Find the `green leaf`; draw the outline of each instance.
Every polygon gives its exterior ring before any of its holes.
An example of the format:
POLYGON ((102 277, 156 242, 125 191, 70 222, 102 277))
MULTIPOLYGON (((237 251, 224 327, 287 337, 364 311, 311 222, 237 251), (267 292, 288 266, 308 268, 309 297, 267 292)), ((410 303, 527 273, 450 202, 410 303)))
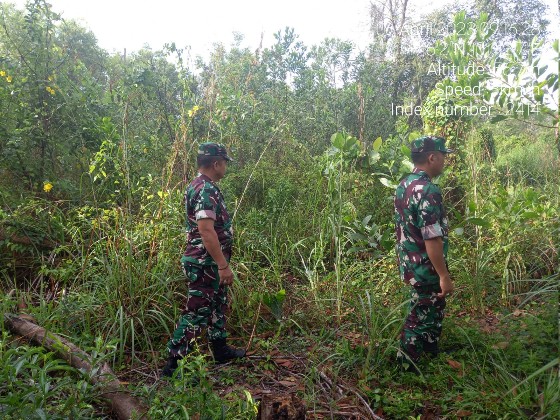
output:
POLYGON ((407 173, 408 173, 412 172, 414 168, 414 164, 409 160, 408 159, 404 159, 401 164, 400 170, 403 175, 407 173))
POLYGON ((349 234, 349 238, 353 240, 354 241, 360 241, 367 240, 368 238, 367 236, 357 232, 352 232, 354 233, 349 234))
POLYGON ((344 141, 343 151, 348 151, 358 142, 357 138, 356 138, 352 136, 348 136, 344 141))
POLYGON ((348 253, 353 253, 365 251, 367 249, 364 247, 352 247, 348 249, 348 253))
MULTIPOLYGON (((552 89, 558 79, 558 75, 556 74, 549 74, 546 80, 547 82, 547 86, 552 89)), ((557 89, 553 89, 553 91, 555 90, 557 89)))
POLYGON ((516 56, 520 58, 521 57, 522 49, 522 45, 521 41, 517 40, 516 42, 515 49, 516 56))
POLYGON ((537 212, 531 211, 525 211, 520 217, 525 220, 533 220, 539 218, 539 214, 537 212))
POLYGON ((281 289, 281 290, 274 294, 264 292, 262 295, 262 302, 268 307, 275 318, 279 321, 281 321, 283 316, 282 313, 282 305, 285 299, 286 292, 285 289, 281 289))
POLYGON ((380 178, 379 181, 385 186, 394 189, 396 189, 398 185, 394 183, 386 178, 380 178))
POLYGON ((503 107, 506 100, 506 96, 505 93, 503 93, 499 96, 498 103, 500 107, 503 107))
POLYGON ((378 152, 374 150, 370 150, 369 152, 368 159, 370 165, 372 165, 376 163, 380 160, 381 156, 378 152))
POLYGON ((544 65, 546 66, 543 66, 539 68, 538 67, 538 71, 537 76, 539 77, 544 74, 547 69, 548 69, 548 65, 544 65))
POLYGON ((394 233, 392 229, 387 229, 383 234, 381 238, 380 243, 383 249, 387 250, 391 250, 394 246, 394 242, 393 237, 394 233))
POLYGON ((401 148, 401 152, 406 156, 409 158, 411 158, 411 153, 410 148, 405 145, 402 145, 401 148))
POLYGON ((340 150, 344 148, 345 143, 345 139, 343 134, 341 133, 336 133, 331 136, 331 142, 334 147, 340 150))
POLYGON ((276 298, 279 303, 283 303, 283 302, 285 299, 286 294, 286 290, 284 289, 282 289, 278 291, 276 295, 276 298))
POLYGON ((375 152, 379 152, 380 147, 381 149, 382 143, 382 138, 380 137, 378 137, 373 143, 372 147, 375 152))
POLYGON ((535 98, 539 103, 543 103, 544 96, 544 92, 543 88, 545 84, 546 86, 547 81, 545 79, 544 81, 533 87, 533 94, 535 98))

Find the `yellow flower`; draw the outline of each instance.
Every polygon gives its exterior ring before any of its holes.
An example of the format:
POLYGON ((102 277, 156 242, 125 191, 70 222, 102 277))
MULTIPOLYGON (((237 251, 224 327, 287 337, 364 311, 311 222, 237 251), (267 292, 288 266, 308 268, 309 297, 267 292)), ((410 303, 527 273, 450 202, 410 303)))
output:
POLYGON ((47 86, 46 89, 46 91, 50 93, 51 95, 55 95, 55 90, 49 86, 47 86))
POLYGON ((5 71, 0 71, 0 76, 3 77, 7 74, 6 73, 5 71))
POLYGON ((43 187, 44 191, 48 193, 53 187, 53 185, 49 182, 45 182, 43 187))
POLYGON ((12 76, 7 76, 6 79, 8 83, 11 83, 12 81, 12 76))
POLYGON ((197 105, 194 105, 192 109, 188 111, 188 116, 192 118, 195 114, 196 116, 197 111, 200 110, 201 107, 197 105))

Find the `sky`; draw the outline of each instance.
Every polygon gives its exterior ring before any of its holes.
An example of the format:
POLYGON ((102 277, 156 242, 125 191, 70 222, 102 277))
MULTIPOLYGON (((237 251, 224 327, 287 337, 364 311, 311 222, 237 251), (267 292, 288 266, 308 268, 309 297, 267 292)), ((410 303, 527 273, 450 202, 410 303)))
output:
MULTIPOLYGON (((63 18, 76 20, 95 34, 101 47, 110 52, 137 51, 147 44, 154 50, 161 49, 164 44, 174 42, 179 49, 190 45, 192 58, 198 55, 207 57, 214 43, 221 42, 227 46, 233 43, 233 33, 238 32, 244 35, 242 46, 257 48, 263 35, 263 46, 270 46, 274 42, 273 34, 286 26, 293 27, 298 36, 307 46, 317 44, 328 36, 353 41, 359 49, 365 49, 369 41, 368 24, 369 0, 284 0, 280 1, 260 0, 160 0, 152 3, 139 0, 48 0, 54 11, 61 14, 63 18)), ((433 0, 428 7, 423 0, 410 0, 409 5, 409 15, 426 13, 435 8, 452 0, 433 0)), ((558 6, 555 0, 543 0, 551 7, 553 17, 558 23, 558 6)), ((7 0, 23 9, 26 0, 7 0)))
MULTIPOLYGON (((272 45, 274 33, 288 26, 295 28, 296 32, 307 45, 318 43, 326 37, 338 37, 366 45, 368 33, 368 0, 346 0, 342 2, 309 0, 285 0, 281 1, 251 0, 161 0, 154 2, 146 2, 135 0, 49 0, 54 11, 62 14, 63 19, 75 19, 94 32, 101 47, 111 52, 136 51, 148 44, 155 50, 160 49, 164 43, 176 42, 177 47, 191 46, 193 55, 205 56, 217 41, 228 45, 233 42, 233 32, 239 32, 245 36, 243 44, 256 49, 264 33, 263 46, 272 45)), ((25 0, 12 0, 19 8, 25 4, 25 0)))

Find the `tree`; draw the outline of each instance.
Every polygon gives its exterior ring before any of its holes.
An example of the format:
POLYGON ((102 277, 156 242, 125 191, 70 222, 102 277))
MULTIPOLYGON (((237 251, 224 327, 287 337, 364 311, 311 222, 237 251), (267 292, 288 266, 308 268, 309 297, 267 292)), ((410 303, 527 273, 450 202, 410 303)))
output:
POLYGON ((88 166, 89 151, 96 148, 95 126, 104 109, 102 100, 104 81, 105 53, 98 48, 94 36, 74 23, 61 20, 59 15, 52 11, 49 4, 42 0, 37 0, 28 3, 24 13, 2 4, 0 43, 3 76, 0 85, 0 99, 3 112, 2 131, 4 132, 0 165, 12 179, 15 185, 22 185, 31 190, 40 191, 46 181, 56 181, 56 191, 66 190, 70 193, 72 189, 71 179, 78 179, 88 166))
MULTIPOLYGON (((456 71, 446 79, 441 91, 450 92, 445 99, 452 99, 455 105, 463 105, 467 102, 477 106, 492 105, 492 112, 488 112, 493 122, 509 118, 521 119, 533 124, 542 125, 558 129, 558 65, 560 61, 560 55, 558 39, 552 43, 556 56, 554 57, 555 69, 549 70, 547 65, 541 62, 541 48, 545 40, 534 38, 526 52, 523 48, 523 42, 519 40, 503 53, 498 53, 494 47, 494 41, 499 34, 494 26, 488 24, 489 16, 484 13, 476 19, 468 17, 464 11, 455 15, 454 22, 456 28, 467 28, 463 30, 456 30, 442 41, 438 41, 433 50, 437 56, 455 66, 456 71)), ((557 133, 557 143, 560 147, 557 133)))

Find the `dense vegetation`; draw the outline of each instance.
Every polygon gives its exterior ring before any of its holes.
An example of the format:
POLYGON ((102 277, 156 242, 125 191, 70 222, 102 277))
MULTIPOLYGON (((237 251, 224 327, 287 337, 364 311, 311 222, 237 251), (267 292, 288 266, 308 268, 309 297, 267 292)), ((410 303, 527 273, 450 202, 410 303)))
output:
MULTIPOLYGON (((369 410, 384 418, 555 418, 560 411, 558 361, 558 290, 560 219, 558 112, 558 42, 547 39, 545 10, 540 2, 480 2, 464 11, 443 9, 415 22, 408 17, 405 2, 394 2, 398 9, 372 5, 372 43, 367 51, 358 51, 351 42, 327 38, 320 45, 305 46, 291 27, 277 32, 275 45, 249 50, 237 34, 232 45, 216 45, 208 59, 194 59, 173 43, 159 52, 147 48, 125 56, 112 55, 98 47, 95 36, 72 21, 63 21, 44 0, 33 0, 24 11, 2 3, 0 26, 0 268, 3 313, 24 313, 54 333, 62 334, 91 354, 95 363, 108 361, 121 380, 150 406, 151 418, 255 418, 257 400, 268 390, 281 394, 295 393, 306 403, 309 418, 367 418, 369 410), (186 290, 179 264, 184 238, 183 189, 196 170, 193 155, 199 141, 224 142, 236 158, 221 186, 234 216, 235 240, 233 302, 229 328, 235 344, 250 344, 251 359, 216 369, 205 350, 185 361, 183 378, 196 371, 201 383, 194 387, 186 380, 159 381, 166 343, 186 290), (394 260, 393 186, 410 168, 408 142, 423 133, 445 135, 458 152, 440 180, 452 228, 449 263, 458 291, 449 300, 441 346, 456 350, 421 364, 421 376, 401 372, 394 362, 407 296, 394 260), (494 106, 491 115, 444 115, 435 108, 473 104, 494 106), (481 73, 447 75, 429 70, 432 63, 461 66, 482 65, 481 73), (394 106, 425 105, 419 115, 395 115, 394 106), (553 43, 555 69, 546 68, 542 50, 553 43), (402 31, 404 26, 441 28, 433 31, 402 31)), ((5 419, 110 417, 88 377, 41 347, 32 347, 3 328, 0 343, 0 412, 5 419)))

